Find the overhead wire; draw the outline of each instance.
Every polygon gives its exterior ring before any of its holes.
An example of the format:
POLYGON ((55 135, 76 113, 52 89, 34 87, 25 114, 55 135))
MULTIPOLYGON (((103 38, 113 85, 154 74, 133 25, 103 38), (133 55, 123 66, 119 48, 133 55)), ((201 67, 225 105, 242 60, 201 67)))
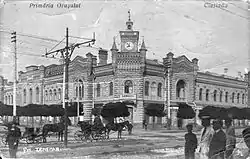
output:
MULTIPOLYGON (((34 56, 44 58, 49 58, 56 59, 60 59, 62 58, 50 57, 46 56, 48 57, 41 55, 30 54, 26 53, 19 52, 15 54, 20 55, 23 56, 21 55, 30 56, 34 56)), ((15 52, 4 50, 2 51, 9 53, 14 54, 16 53, 15 52)))
MULTIPOLYGON (((21 33, 17 33, 16 35, 28 37, 36 39, 38 39, 46 41, 57 42, 61 42, 58 40, 52 39, 45 37, 38 36, 29 34, 21 33)), ((0 32, 8 33, 10 34, 13 32, 9 31, 0 30, 0 32)), ((65 43, 67 42, 62 42, 65 43)), ((71 44, 70 42, 69 44, 71 44)))
POLYGON ((68 36, 76 39, 89 40, 93 40, 90 38, 85 38, 74 36, 68 36))
POLYGON ((66 39, 64 37, 62 40, 51 49, 49 49, 51 50, 47 52, 50 52, 51 51, 59 45, 66 39))

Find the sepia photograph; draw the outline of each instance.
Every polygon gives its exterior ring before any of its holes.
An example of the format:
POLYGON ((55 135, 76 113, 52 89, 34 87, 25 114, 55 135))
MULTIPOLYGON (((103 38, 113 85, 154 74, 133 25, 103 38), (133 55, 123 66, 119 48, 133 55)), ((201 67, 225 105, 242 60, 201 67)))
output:
POLYGON ((250 33, 249 29, 250 23, 249 0, 60 0, 0 0, 0 159, 10 158, 37 159, 71 158, 80 159, 250 159, 250 33))

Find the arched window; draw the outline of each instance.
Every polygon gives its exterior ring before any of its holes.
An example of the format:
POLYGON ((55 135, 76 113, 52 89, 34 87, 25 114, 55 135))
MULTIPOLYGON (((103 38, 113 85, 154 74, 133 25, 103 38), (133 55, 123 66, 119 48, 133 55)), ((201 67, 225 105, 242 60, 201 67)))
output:
POLYGON ((176 89, 177 94, 177 98, 180 98, 185 99, 185 82, 183 80, 179 80, 181 81, 178 81, 176 89))
POLYGON ((109 85, 109 95, 112 96, 113 94, 113 82, 110 82, 109 85))
POLYGON ((199 90, 199 100, 202 100, 203 89, 201 87, 199 90))
POLYGON ((232 103, 234 103, 235 93, 233 91, 232 96, 232 103))
POLYGON ((237 96, 237 102, 239 105, 240 99, 239 101, 240 97, 240 93, 238 93, 237 96))
POLYGON ((75 97, 78 97, 78 86, 76 86, 75 89, 75 97))
POLYGON ((218 100, 217 99, 217 90, 214 90, 214 101, 218 100))
POLYGON ((33 100, 33 95, 32 88, 30 88, 29 93, 30 93, 29 100, 30 105, 33 101, 32 98, 33 100))
POLYGON ((149 81, 146 81, 145 84, 145 96, 149 96, 149 81))
POLYGON ((228 100, 228 92, 226 92, 225 95, 225 101, 227 104, 228 100))
POLYGON ((9 98, 11 98, 9 94, 8 96, 8 104, 12 103, 11 102, 11 99, 9 98))
POLYGON ((133 93, 133 84, 131 80, 127 80, 126 82, 125 80, 125 87, 124 85, 125 88, 124 89, 125 93, 133 93))
POLYGON ((57 92, 55 88, 54 91, 54 100, 57 100, 57 92))
POLYGON ((26 98, 27 94, 26 93, 26 89, 24 89, 23 94, 23 102, 26 103, 26 102, 27 96, 26 98))
POLYGON ((82 99, 84 96, 84 85, 82 85, 82 99))
POLYGON ((79 97, 81 100, 82 94, 82 86, 80 84, 79 89, 79 97))
POLYGON ((52 91, 53 90, 49 90, 49 101, 53 100, 52 99, 52 94, 53 96, 52 91))
POLYGON ((99 83, 97 85, 97 97, 101 97, 100 96, 101 87, 99 83))
POLYGON ((207 89, 206 92, 206 101, 209 101, 209 89, 207 89))
POLYGON ((242 104, 244 104, 245 99, 245 95, 243 93, 242 95, 242 104))
POLYGON ((220 91, 220 102, 222 102, 222 99, 223 93, 224 92, 220 91))
POLYGON ((59 88, 58 91, 58 100, 61 100, 61 94, 62 96, 61 88, 59 88))
POLYGON ((45 101, 48 101, 48 91, 46 89, 45 94, 45 101))
POLYGON ((8 97, 6 96, 5 96, 5 103, 6 105, 8 101, 8 97))
POLYGON ((39 89, 40 88, 36 87, 36 102, 39 102, 39 89))
POLYGON ((151 85, 151 96, 156 96, 157 94, 157 89, 156 82, 153 82, 151 85))
POLYGON ((158 97, 162 97, 162 83, 158 83, 158 88, 157 93, 158 97))
POLYGON ((13 95, 11 95, 11 104, 13 104, 13 95))

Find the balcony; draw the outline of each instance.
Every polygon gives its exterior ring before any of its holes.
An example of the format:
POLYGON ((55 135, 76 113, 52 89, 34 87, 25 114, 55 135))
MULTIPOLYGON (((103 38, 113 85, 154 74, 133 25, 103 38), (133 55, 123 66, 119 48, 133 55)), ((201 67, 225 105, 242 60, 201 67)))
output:
POLYGON ((186 98, 184 97, 176 97, 177 102, 178 101, 183 101, 181 102, 186 101, 186 98))
POLYGON ((122 94, 124 95, 120 95, 120 99, 136 99, 136 94, 122 94))

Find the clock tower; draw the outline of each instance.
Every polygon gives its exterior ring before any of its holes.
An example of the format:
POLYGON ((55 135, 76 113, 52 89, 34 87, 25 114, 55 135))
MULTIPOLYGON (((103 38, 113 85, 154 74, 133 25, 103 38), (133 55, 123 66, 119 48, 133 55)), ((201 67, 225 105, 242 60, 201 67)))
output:
POLYGON ((127 22, 126 23, 127 29, 124 31, 120 31, 121 47, 121 52, 138 52, 138 45, 139 35, 139 31, 133 31, 133 22, 131 20, 130 15, 130 11, 128 11, 129 17, 127 22))

